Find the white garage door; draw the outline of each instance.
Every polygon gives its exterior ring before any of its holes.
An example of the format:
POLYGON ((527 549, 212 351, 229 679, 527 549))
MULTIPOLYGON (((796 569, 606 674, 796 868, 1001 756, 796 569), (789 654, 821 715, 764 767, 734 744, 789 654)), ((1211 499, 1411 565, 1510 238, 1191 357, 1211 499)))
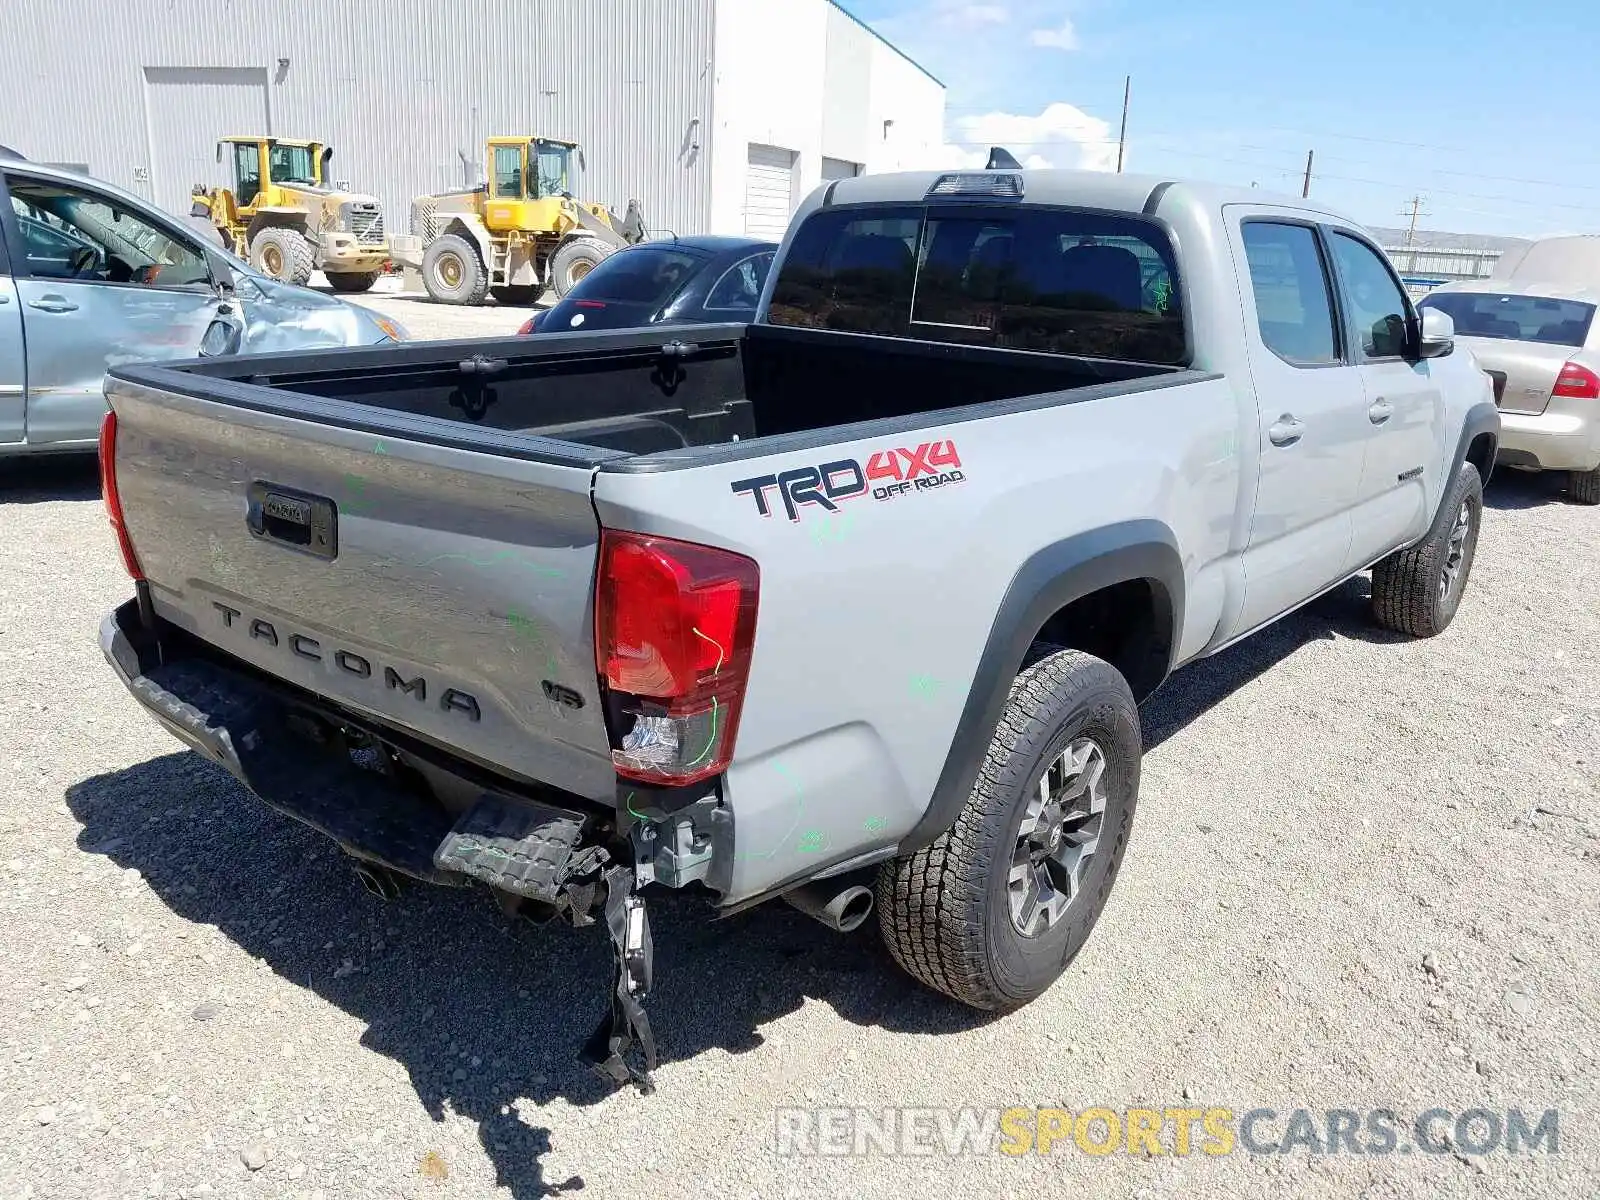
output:
POLYGON ((192 185, 231 183, 231 163, 216 164, 216 141, 223 136, 259 136, 269 134, 267 104, 268 78, 266 68, 145 68, 149 126, 152 199, 158 206, 176 215, 188 214, 192 185))
POLYGON ((795 153, 787 149, 751 143, 748 148, 747 178, 745 204, 745 232, 753 236, 779 241, 786 230, 793 206, 795 153))
POLYGON ((840 179, 856 177, 860 172, 860 164, 835 158, 823 157, 821 164, 821 177, 824 182, 840 179))

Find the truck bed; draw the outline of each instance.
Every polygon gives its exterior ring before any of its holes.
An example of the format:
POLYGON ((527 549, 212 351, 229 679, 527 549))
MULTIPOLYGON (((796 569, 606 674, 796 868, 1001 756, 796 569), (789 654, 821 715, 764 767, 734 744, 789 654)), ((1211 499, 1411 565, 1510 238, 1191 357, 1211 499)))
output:
MULTIPOLYGON (((523 443, 521 454, 597 463, 618 454, 641 455, 764 437, 818 432, 852 423, 908 417, 963 406, 1060 393, 1099 384, 1169 377, 1183 368, 921 342, 764 325, 704 325, 596 335, 558 334, 504 339, 418 343, 346 351, 270 355, 116 370, 115 377, 251 407, 301 412, 318 420, 361 427, 359 411, 305 403, 310 398, 360 405, 393 416, 421 418, 568 443, 564 448, 523 443)), ((433 430, 444 441, 468 445, 472 434, 433 430)))

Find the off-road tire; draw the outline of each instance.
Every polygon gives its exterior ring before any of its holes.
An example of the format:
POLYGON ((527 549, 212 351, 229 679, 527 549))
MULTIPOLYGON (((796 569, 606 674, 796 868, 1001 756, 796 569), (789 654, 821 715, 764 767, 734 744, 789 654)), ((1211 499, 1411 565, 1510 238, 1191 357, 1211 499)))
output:
POLYGON ((558 298, 564 298, 586 274, 613 252, 613 248, 595 238, 575 237, 564 243, 554 254, 551 261, 551 284, 558 298))
POLYGON ((282 282, 303 285, 309 281, 315 267, 315 253, 308 239, 297 230, 278 227, 260 229, 251 239, 249 261, 258 271, 282 282), (275 272, 269 264, 275 260, 281 267, 275 272))
POLYGON ((882 937, 899 965, 923 984, 974 1008, 1002 1011, 1017 1008, 1042 994, 1064 971, 1084 945, 1112 889, 1127 843, 1136 807, 1142 748, 1138 710, 1125 678, 1108 663, 1080 651, 1036 646, 1032 662, 1017 676, 967 802, 951 827, 928 847, 881 867, 875 895, 882 937), (1105 756, 1106 805, 1097 852, 1087 860, 1082 886, 1059 921, 1036 936, 1024 937, 1013 923, 1006 881, 1027 803, 1046 769, 1075 738, 1090 737, 1105 756))
POLYGON ((452 234, 440 238, 429 245, 423 256, 421 272, 426 290, 435 302, 463 305, 480 305, 488 292, 488 274, 475 245, 460 235, 452 234), (454 271, 455 283, 450 282, 454 271))
POLYGON ((490 294, 498 304, 508 306, 529 306, 537 301, 542 289, 534 285, 509 285, 489 288, 490 294))
POLYGON ((1587 505, 1600 505, 1600 468, 1586 472, 1569 471, 1566 491, 1574 503, 1587 505))
POLYGON ((1440 634, 1453 620, 1469 577, 1482 520, 1483 496, 1481 479, 1473 463, 1463 462, 1457 469, 1431 529, 1422 540, 1379 561, 1373 569, 1371 594, 1373 615, 1379 625, 1413 637, 1424 638, 1440 634), (1441 588, 1451 554, 1452 535, 1464 505, 1467 511, 1469 524, 1455 581, 1449 588, 1441 588))
POLYGON ((329 285, 333 291, 343 293, 357 293, 369 291, 378 278, 381 272, 377 270, 355 272, 345 272, 325 271, 324 273, 329 285))

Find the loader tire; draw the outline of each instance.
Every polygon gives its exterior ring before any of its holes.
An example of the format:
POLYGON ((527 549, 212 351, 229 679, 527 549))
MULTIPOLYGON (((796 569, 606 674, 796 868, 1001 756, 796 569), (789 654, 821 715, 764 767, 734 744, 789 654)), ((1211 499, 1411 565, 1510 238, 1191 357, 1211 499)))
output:
POLYGON ((293 229, 273 227, 260 230, 250 241, 250 261, 252 266, 274 279, 303 286, 308 282, 314 270, 315 256, 312 246, 304 235, 293 229))
POLYGON ((551 270, 551 282, 558 298, 564 298, 591 270, 612 253, 613 249, 597 239, 586 237, 576 237, 563 244, 552 257, 551 270))
POLYGON ((357 293, 369 291, 381 274, 377 269, 368 271, 346 272, 324 271, 325 276, 332 291, 344 293, 357 293))
POLYGON ((1085 943, 1109 896, 1127 845, 1136 806, 1142 750, 1138 709, 1125 678, 1107 662, 1077 650, 1039 645, 1016 679, 969 796, 952 827, 924 849, 880 868, 876 897, 882 937, 899 965, 923 984, 975 1008, 997 1011, 1015 1009, 1040 995, 1062 974, 1085 943))
POLYGON ((1419 639, 1440 634, 1453 621, 1470 574, 1483 513, 1483 494, 1480 476, 1474 464, 1466 461, 1459 466, 1428 535, 1414 545, 1391 554, 1374 565, 1370 597, 1374 616, 1379 625, 1419 639))
POLYGON ((476 246, 460 235, 450 234, 438 239, 429 246, 423 256, 421 273, 427 293, 435 302, 463 305, 480 305, 488 293, 488 275, 476 246))
POLYGON ((531 285, 510 285, 506 286, 490 288, 490 294, 498 304, 508 306, 530 306, 538 300, 541 291, 539 287, 531 285))

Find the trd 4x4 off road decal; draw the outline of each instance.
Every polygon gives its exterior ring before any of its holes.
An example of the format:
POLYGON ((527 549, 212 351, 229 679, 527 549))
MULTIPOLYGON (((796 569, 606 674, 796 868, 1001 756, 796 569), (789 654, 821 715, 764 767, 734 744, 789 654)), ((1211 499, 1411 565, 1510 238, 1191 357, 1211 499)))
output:
POLYGON ((759 515, 766 517, 773 515, 767 492, 776 489, 789 520, 798 522, 802 505, 817 505, 829 512, 838 512, 838 502, 867 496, 880 501, 962 482, 965 478, 953 439, 922 443, 914 449, 898 448, 871 453, 864 468, 857 459, 845 459, 732 482, 733 493, 752 495, 759 515))

